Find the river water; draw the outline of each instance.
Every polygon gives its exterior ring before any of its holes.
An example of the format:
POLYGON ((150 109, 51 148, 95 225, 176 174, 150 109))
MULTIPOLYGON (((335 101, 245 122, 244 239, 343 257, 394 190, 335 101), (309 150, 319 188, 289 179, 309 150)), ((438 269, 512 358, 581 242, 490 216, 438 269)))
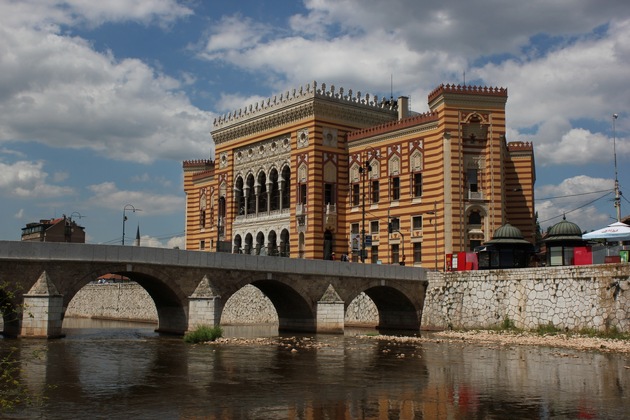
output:
MULTIPOLYGON (((0 417, 59 419, 89 418, 108 419, 501 419, 593 418, 602 419, 628 418, 630 414, 630 361, 626 355, 521 346, 510 347, 480 346, 446 341, 399 345, 350 332, 345 335, 282 336, 281 344, 269 345, 189 345, 179 337, 156 335, 152 325, 111 321, 65 319, 64 326, 65 338, 56 340, 0 339, 0 354, 6 355, 10 347, 17 347, 14 353, 22 362, 21 379, 32 395, 42 395, 46 398, 31 406, 0 413, 0 417)), ((225 337, 278 337, 277 327, 225 327, 225 337)))

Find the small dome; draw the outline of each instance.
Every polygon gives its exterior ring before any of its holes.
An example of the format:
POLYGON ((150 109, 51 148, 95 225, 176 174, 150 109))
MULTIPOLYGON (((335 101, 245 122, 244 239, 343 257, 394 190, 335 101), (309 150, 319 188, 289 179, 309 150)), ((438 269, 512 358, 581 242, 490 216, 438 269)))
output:
POLYGON ((523 239, 523 236, 521 232, 518 228, 513 226, 507 223, 502 226, 495 231, 493 235, 493 239, 523 239))
POLYGON ((570 222, 566 220, 562 220, 562 221, 551 227, 548 233, 549 236, 576 236, 580 238, 582 237, 582 232, 578 225, 574 223, 570 222))
POLYGON ((495 231, 491 240, 486 243, 489 244, 531 244, 526 240, 524 238, 521 231, 516 227, 507 223, 495 231))
POLYGON ((567 221, 565 217, 563 220, 551 227, 548 232, 545 241, 555 241, 578 240, 582 241, 582 232, 578 225, 574 223, 567 221))

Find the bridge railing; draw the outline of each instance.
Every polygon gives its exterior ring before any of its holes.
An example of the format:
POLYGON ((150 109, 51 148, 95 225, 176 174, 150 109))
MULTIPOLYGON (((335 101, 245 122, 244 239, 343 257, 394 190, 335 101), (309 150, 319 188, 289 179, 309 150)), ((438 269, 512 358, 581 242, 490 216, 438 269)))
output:
POLYGON ((353 277, 424 281, 427 277, 427 269, 396 265, 367 264, 333 261, 262 256, 242 254, 218 253, 214 252, 130 246, 65 243, 8 241, 0 241, 0 261, 5 260, 47 260, 105 262, 135 264, 149 264, 190 267, 218 267, 224 269, 255 271, 271 273, 291 273, 353 277))

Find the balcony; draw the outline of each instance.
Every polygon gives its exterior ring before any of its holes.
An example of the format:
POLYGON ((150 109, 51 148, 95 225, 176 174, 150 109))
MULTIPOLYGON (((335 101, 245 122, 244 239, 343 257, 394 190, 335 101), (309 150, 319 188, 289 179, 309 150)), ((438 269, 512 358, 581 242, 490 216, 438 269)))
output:
POLYGON ((337 217, 336 204, 330 204, 330 203, 325 206, 325 210, 324 223, 326 229, 335 229, 336 227, 337 221, 337 217))
POLYGON ((475 201, 480 201, 484 200, 483 192, 481 191, 470 191, 469 189, 468 194, 468 200, 475 201))
POLYGON ((307 209, 307 208, 306 204, 302 203, 297 203, 296 206, 296 216, 301 216, 306 215, 307 209))

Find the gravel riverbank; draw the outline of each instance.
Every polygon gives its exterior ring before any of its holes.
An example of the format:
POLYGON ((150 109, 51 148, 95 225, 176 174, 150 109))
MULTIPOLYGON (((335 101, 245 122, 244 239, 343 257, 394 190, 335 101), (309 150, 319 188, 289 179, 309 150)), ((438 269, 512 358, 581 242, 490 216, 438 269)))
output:
POLYGON ((473 330, 469 331, 445 331, 429 333, 421 337, 374 336, 375 339, 384 340, 390 340, 402 342, 439 342, 444 341, 485 345, 514 346, 518 345, 529 346, 539 346, 570 349, 585 351, 591 351, 625 353, 630 353, 630 340, 599 338, 575 334, 551 334, 541 335, 536 333, 486 330, 473 330))
MULTIPOLYGON (((469 331, 452 331, 430 332, 418 337, 379 335, 364 335, 365 339, 371 339, 387 341, 394 343, 418 343, 429 342, 438 343, 445 342, 489 346, 540 346, 565 349, 571 349, 581 351, 594 351, 608 353, 630 353, 630 340, 598 338, 574 334, 552 334, 542 335, 526 332, 497 331, 489 330, 473 330, 469 331)), ((248 345, 281 345, 293 351, 319 347, 317 341, 304 337, 270 337, 266 338, 247 339, 235 338, 221 338, 214 342, 207 343, 217 345, 225 344, 248 345)))

